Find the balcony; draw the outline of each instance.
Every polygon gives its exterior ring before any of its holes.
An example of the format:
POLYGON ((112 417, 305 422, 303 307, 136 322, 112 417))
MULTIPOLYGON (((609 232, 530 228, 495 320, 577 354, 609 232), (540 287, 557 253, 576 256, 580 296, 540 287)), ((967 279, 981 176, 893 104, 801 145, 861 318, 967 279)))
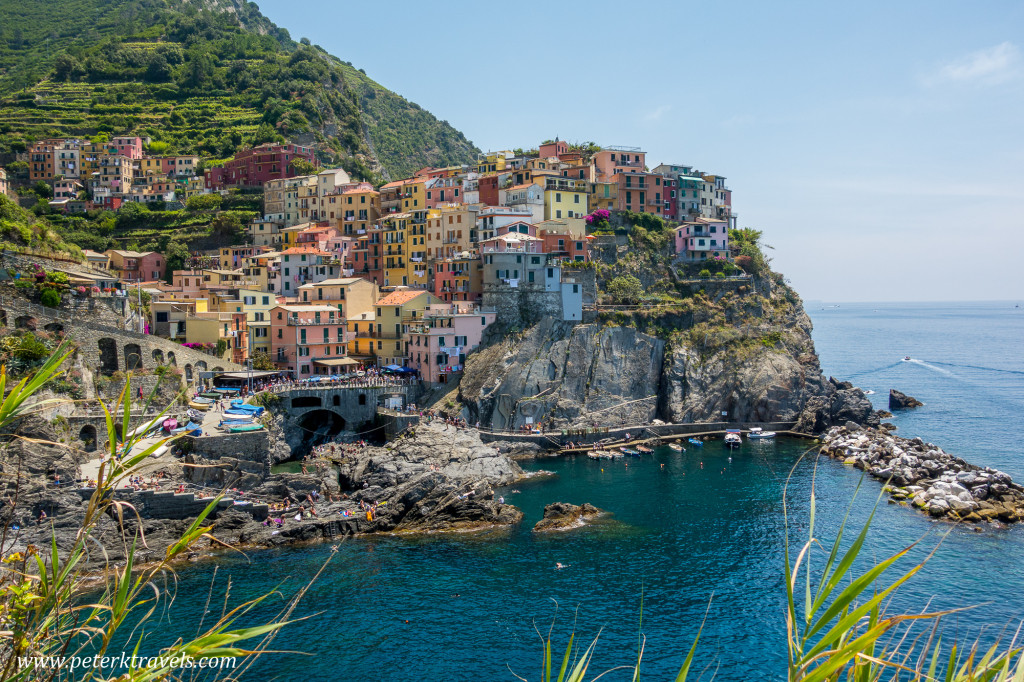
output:
POLYGON ((327 319, 307 318, 290 317, 286 318, 286 321, 289 326, 308 326, 331 325, 343 324, 346 321, 342 318, 337 318, 331 314, 327 319))

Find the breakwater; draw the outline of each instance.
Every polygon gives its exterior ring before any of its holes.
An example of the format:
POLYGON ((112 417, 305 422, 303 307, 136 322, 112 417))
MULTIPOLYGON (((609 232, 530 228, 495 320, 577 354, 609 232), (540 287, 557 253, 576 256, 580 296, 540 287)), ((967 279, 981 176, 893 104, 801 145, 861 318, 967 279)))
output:
POLYGON ((824 435, 820 453, 867 472, 872 476, 887 482, 887 489, 892 499, 915 507, 933 516, 959 521, 994 521, 1015 522, 1024 518, 1024 487, 1013 482, 1008 474, 992 468, 973 465, 920 438, 907 439, 896 436, 883 429, 864 428, 851 424, 843 427, 833 427, 824 435))

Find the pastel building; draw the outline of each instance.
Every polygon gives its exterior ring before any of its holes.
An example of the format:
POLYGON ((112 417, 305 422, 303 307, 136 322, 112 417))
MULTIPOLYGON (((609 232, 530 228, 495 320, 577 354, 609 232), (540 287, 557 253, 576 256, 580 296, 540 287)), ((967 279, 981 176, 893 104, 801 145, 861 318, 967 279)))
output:
POLYGON ((446 304, 433 304, 426 306, 419 321, 408 325, 408 335, 406 341, 407 366, 419 370, 421 380, 427 383, 446 383, 451 374, 462 370, 468 354, 480 344, 484 330, 496 320, 496 312, 484 311, 477 306, 467 303, 446 304))
POLYGON ((677 256, 686 261, 702 261, 709 258, 720 257, 729 258, 730 254, 728 242, 728 221, 723 219, 712 219, 698 218, 694 221, 684 223, 675 228, 675 245, 677 256))
POLYGON ((464 301, 479 301, 482 289, 482 265, 479 257, 474 252, 465 252, 459 255, 448 258, 434 260, 431 264, 433 279, 433 294, 446 303, 464 301))
POLYGON ((109 250, 104 253, 109 257, 109 267, 122 280, 133 280, 150 281, 162 279, 165 273, 166 262, 162 254, 155 252, 139 252, 124 250, 109 250))
POLYGON ((376 341, 375 353, 378 365, 383 366, 394 364, 405 366, 407 359, 405 354, 404 341, 408 326, 419 322, 422 318, 424 309, 430 305, 442 303, 439 299, 424 290, 399 289, 379 300, 375 307, 375 328, 371 335, 376 341))
POLYGON ((271 358, 278 369, 291 371, 296 378, 337 373, 344 367, 353 363, 347 356, 349 338, 345 321, 336 307, 324 305, 278 305, 270 310, 270 342, 272 350, 271 358))
POLYGON ((210 189, 219 190, 231 187, 260 187, 270 180, 288 178, 296 175, 292 163, 299 159, 315 164, 312 147, 289 144, 268 143, 238 152, 233 159, 206 171, 206 184, 210 189))

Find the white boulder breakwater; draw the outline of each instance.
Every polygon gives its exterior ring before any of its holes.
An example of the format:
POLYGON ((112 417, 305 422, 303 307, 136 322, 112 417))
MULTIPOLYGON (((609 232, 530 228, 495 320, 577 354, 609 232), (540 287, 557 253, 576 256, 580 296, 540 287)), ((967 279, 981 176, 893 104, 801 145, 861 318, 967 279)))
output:
POLYGON ((1009 475, 991 468, 975 466, 919 438, 908 439, 897 437, 886 430, 849 424, 842 427, 833 427, 825 433, 819 453, 842 461, 888 483, 887 490, 893 500, 903 504, 910 504, 935 517, 975 522, 986 521, 1016 522, 1024 518, 1024 487, 1014 483, 1009 475))

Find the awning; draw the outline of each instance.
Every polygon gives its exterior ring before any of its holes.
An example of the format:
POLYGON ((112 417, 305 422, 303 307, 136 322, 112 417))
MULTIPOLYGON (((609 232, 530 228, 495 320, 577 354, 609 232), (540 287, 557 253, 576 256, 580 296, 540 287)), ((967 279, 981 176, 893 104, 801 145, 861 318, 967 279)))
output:
POLYGON ((218 372, 214 373, 217 378, 242 379, 246 380, 250 378, 255 379, 265 378, 283 373, 289 373, 285 370, 265 371, 255 370, 250 371, 226 372, 218 372))
POLYGON ((356 365, 360 363, 353 359, 348 357, 342 358, 334 358, 314 359, 312 364, 323 366, 328 366, 332 367, 337 366, 341 366, 356 365))

